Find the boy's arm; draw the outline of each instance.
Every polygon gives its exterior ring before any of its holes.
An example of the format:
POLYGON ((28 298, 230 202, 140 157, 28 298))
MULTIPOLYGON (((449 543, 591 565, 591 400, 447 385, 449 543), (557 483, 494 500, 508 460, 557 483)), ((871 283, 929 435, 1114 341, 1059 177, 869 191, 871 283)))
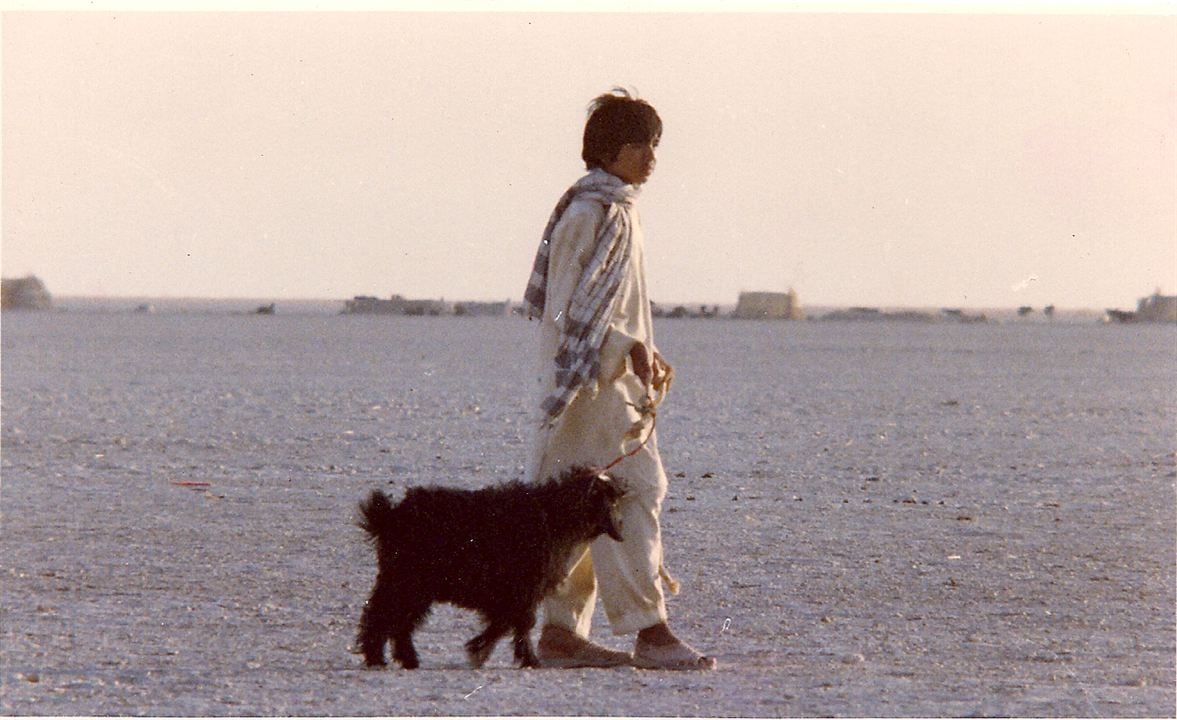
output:
POLYGON ((547 292, 545 314, 558 328, 563 329, 568 309, 584 270, 591 258, 597 228, 603 217, 603 210, 596 213, 594 205, 573 202, 553 231, 550 241, 547 292))

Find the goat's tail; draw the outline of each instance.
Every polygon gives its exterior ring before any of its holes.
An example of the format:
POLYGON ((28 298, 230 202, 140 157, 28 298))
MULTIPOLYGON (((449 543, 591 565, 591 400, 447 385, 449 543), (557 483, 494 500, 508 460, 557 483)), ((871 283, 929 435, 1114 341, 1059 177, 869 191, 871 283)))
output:
POLYGON ((386 536, 393 529, 394 509, 388 497, 381 490, 373 490, 368 498, 360 502, 359 506, 360 516, 357 523, 369 536, 373 543, 386 536))

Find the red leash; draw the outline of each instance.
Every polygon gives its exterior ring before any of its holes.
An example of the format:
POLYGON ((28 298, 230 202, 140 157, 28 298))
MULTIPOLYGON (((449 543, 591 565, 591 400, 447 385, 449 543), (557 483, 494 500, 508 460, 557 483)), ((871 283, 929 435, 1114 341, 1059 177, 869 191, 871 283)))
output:
POLYGON ((622 441, 623 446, 626 441, 640 437, 642 428, 648 417, 650 426, 645 438, 640 441, 632 450, 623 453, 607 465, 602 468, 602 472, 607 471, 615 466, 625 459, 637 454, 647 444, 654 434, 656 425, 657 409, 664 399, 669 390, 670 382, 669 377, 661 386, 656 397, 648 393, 642 404, 627 403, 638 411, 639 417, 626 433, 622 441))
MULTIPOLYGON (((650 430, 645 439, 640 442, 633 450, 624 453, 602 468, 602 471, 608 471, 625 459, 634 455, 644 447, 652 436, 656 425, 656 415, 651 415, 650 430)), ((644 417, 637 422, 641 423, 644 417)))

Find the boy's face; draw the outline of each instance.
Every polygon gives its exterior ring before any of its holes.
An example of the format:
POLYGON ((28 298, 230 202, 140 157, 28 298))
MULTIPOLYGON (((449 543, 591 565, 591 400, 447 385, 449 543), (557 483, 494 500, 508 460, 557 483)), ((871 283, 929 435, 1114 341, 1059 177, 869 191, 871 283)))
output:
POLYGON ((622 146, 613 162, 603 168, 607 171, 627 183, 637 185, 645 182, 652 173, 656 163, 655 150, 659 142, 659 138, 654 138, 650 141, 628 143, 622 146))

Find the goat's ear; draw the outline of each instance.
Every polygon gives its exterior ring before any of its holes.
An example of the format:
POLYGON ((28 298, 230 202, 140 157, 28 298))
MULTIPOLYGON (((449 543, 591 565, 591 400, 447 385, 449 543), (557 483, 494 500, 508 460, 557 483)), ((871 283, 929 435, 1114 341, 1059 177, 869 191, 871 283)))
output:
POLYGON ((614 477, 605 473, 599 473, 597 479, 611 496, 615 499, 622 497, 627 493, 628 489, 626 482, 623 479, 614 477))

